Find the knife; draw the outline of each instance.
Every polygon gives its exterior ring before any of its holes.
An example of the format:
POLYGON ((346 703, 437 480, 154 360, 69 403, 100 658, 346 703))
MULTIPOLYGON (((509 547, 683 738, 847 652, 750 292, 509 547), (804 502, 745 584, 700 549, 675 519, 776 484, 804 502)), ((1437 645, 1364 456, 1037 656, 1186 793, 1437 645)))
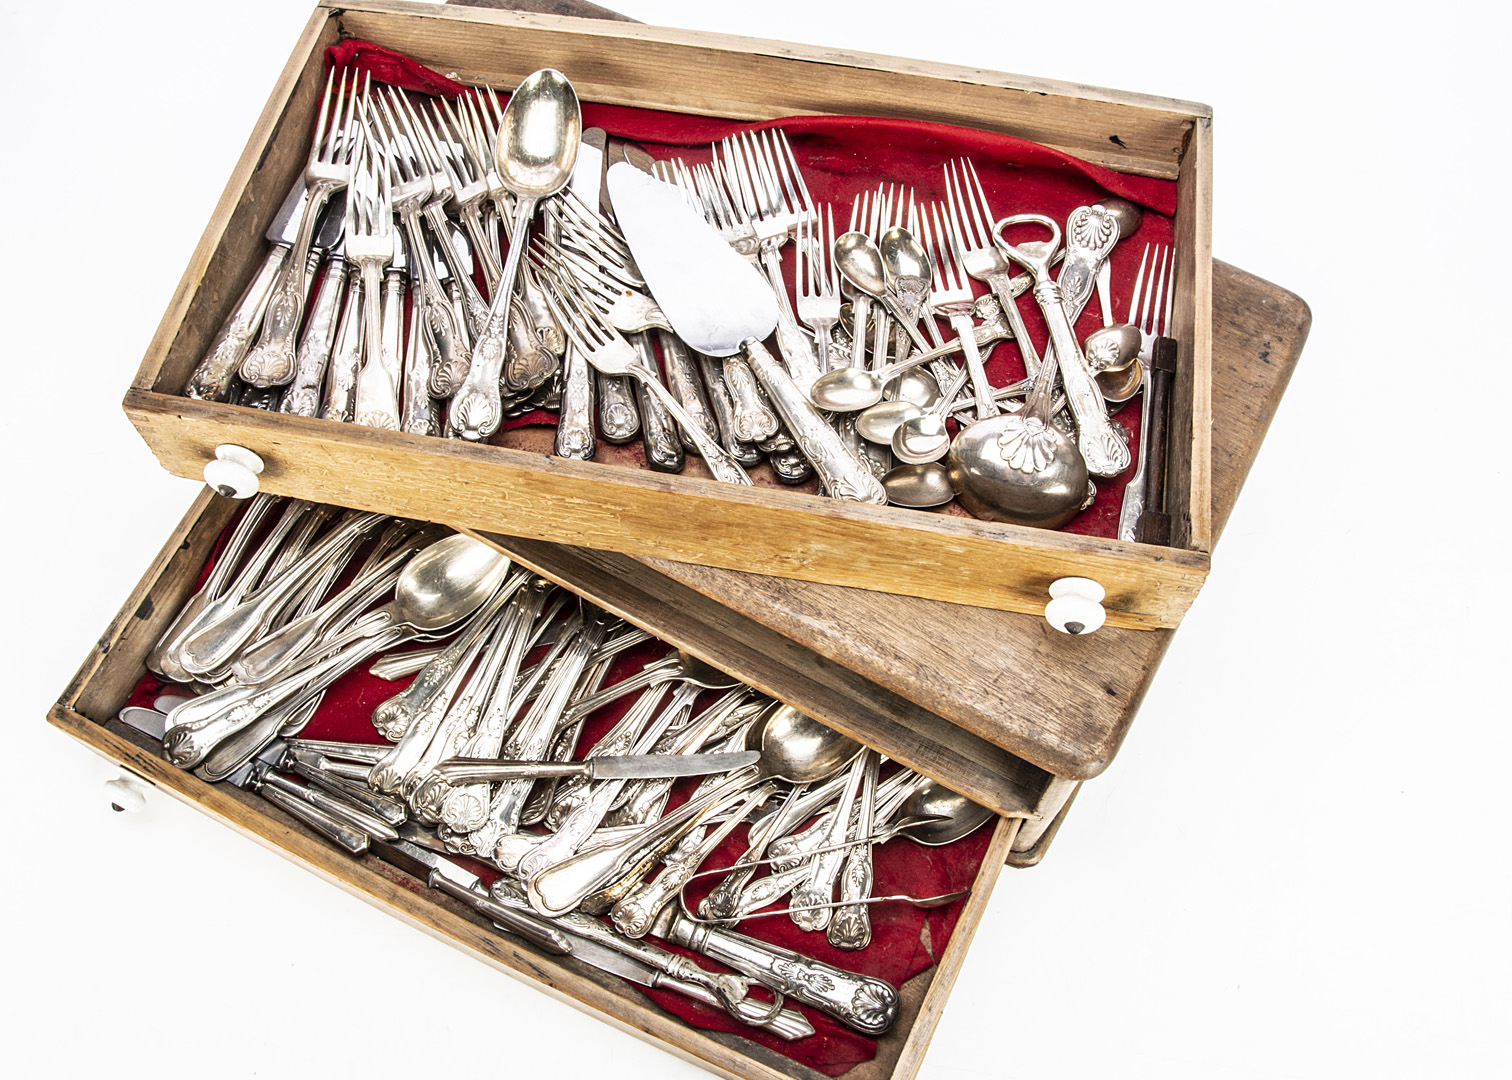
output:
POLYGON ((438 765, 434 772, 449 784, 524 779, 575 778, 594 780, 623 779, 656 779, 706 775, 731 771, 755 763, 761 755, 756 750, 731 753, 707 754, 646 754, 607 756, 574 762, 513 761, 478 758, 453 758, 438 765))
POLYGON ((401 839, 388 841, 372 837, 369 847, 370 853, 398 868, 425 881, 427 885, 460 900, 504 929, 535 944, 550 953, 561 955, 571 953, 572 947, 567 935, 540 919, 512 910, 492 899, 483 889, 481 879, 450 859, 401 839))
POLYGON ((292 248, 308 196, 302 175, 295 182, 265 233, 265 237, 272 245, 266 254, 262 265, 226 319, 185 388, 185 396, 206 401, 225 401, 229 395, 233 379, 260 326, 274 285, 292 248))
POLYGON ((610 165, 607 180, 618 221, 649 289, 677 333, 689 347, 708 356, 728 356, 743 352, 756 377, 833 497, 881 505, 886 502, 885 490, 870 468, 851 452, 762 343, 776 329, 778 310, 775 294, 761 272, 733 249, 673 187, 643 173, 624 160, 610 165))

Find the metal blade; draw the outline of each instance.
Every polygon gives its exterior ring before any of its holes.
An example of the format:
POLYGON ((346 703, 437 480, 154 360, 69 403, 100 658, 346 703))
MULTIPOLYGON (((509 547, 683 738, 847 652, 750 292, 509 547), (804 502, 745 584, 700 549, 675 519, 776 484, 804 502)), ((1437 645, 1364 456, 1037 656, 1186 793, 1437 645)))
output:
POLYGON ((778 311, 775 295, 760 271, 737 252, 686 202, 679 191, 620 160, 608 169, 608 182, 615 214, 645 281, 676 332, 692 349, 711 356, 735 355, 748 342, 765 340, 775 329, 778 311))
POLYGON ((388 841, 372 838, 370 845, 371 853, 402 870, 429 883, 434 873, 470 890, 482 889, 482 880, 461 866, 440 855, 403 840, 388 841))
POLYGON ((608 756, 592 760, 594 779, 655 779, 705 775, 730 771, 756 763, 761 755, 756 750, 731 753, 689 754, 656 754, 608 756))
POLYGON ((582 134, 577 157, 570 183, 571 190, 590 208, 598 209, 600 205, 600 192, 604 167, 603 147, 607 138, 602 128, 586 128, 582 134))
POLYGON ((308 193, 302 176, 297 179, 269 226, 265 234, 267 240, 276 244, 292 245, 297 237, 299 226, 308 197, 308 193))
POLYGON ((312 244, 314 248, 323 252, 329 252, 336 245, 343 242, 345 234, 346 192, 344 187, 331 196, 322 214, 321 221, 312 244))
POLYGON ((121 710, 118 715, 118 720, 160 742, 165 732, 166 713, 153 709, 138 707, 129 707, 121 710))

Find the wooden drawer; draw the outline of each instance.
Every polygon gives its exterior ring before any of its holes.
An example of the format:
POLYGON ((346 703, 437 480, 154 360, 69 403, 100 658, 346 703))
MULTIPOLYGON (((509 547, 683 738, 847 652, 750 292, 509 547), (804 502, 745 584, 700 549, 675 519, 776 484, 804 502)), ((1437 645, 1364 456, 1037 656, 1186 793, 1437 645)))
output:
POLYGON ((1211 301, 1209 111, 1203 106, 940 65, 592 20, 389 2, 338 4, 331 0, 317 9, 291 56, 126 397, 125 409, 161 462, 178 475, 198 477, 218 444, 235 443, 256 451, 267 464, 262 485, 271 492, 436 520, 466 515, 471 527, 536 539, 997 609, 1042 612, 1050 581, 1069 575, 1093 577, 1106 588, 1110 625, 1144 629, 1176 626, 1206 576, 1212 534, 1210 460, 1211 301), (690 475, 669 477, 631 469, 545 457, 506 432, 497 445, 472 445, 280 415, 180 396, 190 374, 262 259, 259 238, 304 162, 322 77, 323 49, 343 36, 361 37, 405 52, 440 71, 505 88, 548 63, 568 73, 583 99, 748 120, 803 113, 881 114, 948 123, 1027 138, 1116 170, 1173 180, 1177 186, 1175 336, 1183 345, 1174 414, 1169 485, 1178 506, 1175 547, 1165 548, 932 514, 822 500, 776 487, 732 488, 690 475))
MULTIPOLYGON (((195 587, 200 570, 238 505, 207 492, 199 496, 49 715, 50 721, 129 771, 381 908, 522 979, 536 983, 553 995, 726 1077, 808 1080, 821 1075, 744 1039, 699 1031, 654 1007, 633 986, 570 961, 560 961, 499 933, 468 909, 372 857, 353 859, 258 797, 225 784, 209 784, 165 762, 156 743, 114 718, 146 672, 144 657, 195 587)), ((968 899, 947 948, 936 956, 934 966, 904 984, 902 1015, 895 1029, 880 1041, 877 1057, 845 1074, 857 1079, 913 1076, 1023 817, 1031 812, 1037 795, 1028 778, 1037 774, 1041 788, 1051 783, 1048 775, 1035 769, 1016 778, 1019 816, 997 818, 968 899)))

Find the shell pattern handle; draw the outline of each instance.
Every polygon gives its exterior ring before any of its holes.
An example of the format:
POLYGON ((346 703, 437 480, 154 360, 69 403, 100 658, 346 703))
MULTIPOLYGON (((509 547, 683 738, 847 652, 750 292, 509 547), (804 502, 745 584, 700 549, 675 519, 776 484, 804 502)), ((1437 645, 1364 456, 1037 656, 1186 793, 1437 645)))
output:
POLYGON ((823 1011, 865 1035, 883 1035, 895 1025, 901 1011, 898 991, 885 981, 836 968, 795 952, 719 928, 704 926, 676 914, 665 938, 672 943, 688 947, 761 982, 785 996, 823 1011))
POLYGON ((569 343, 565 355, 561 406, 554 444, 556 456, 571 459, 587 461, 594 457, 596 449, 593 421, 594 409, 594 379, 588 363, 576 346, 569 343))
POLYGON ((260 269, 249 284, 204 357, 191 376, 184 395, 194 399, 219 402, 227 400, 233 380, 262 321, 270 295, 291 250, 290 245, 276 244, 268 252, 260 269))
POLYGON ((1073 211, 1067 221, 1065 236, 1065 254, 1057 279, 1068 320, 1073 325, 1084 310, 1096 288, 1101 268, 1119 238, 1118 218, 1099 206, 1081 206, 1073 211))
MULTIPOLYGON (((685 412, 703 431, 710 441, 719 442, 720 432, 690 350, 676 335, 659 329, 657 335, 661 347, 662 361, 667 387, 677 399, 685 412)), ((702 455, 701 444, 694 434, 684 430, 683 441, 686 449, 702 455)))
POLYGON ((741 442, 754 443, 769 439, 778 432, 778 419, 761 395, 753 372, 744 358, 738 354, 724 358, 722 366, 725 382, 731 396, 734 412, 734 436, 741 442))
POLYGON ((596 373, 598 422, 600 433, 605 440, 614 445, 624 445, 634 440, 641 430, 640 412, 632 385, 628 377, 596 373))
POLYGON ((295 373, 280 402, 279 411, 286 414, 316 418, 320 409, 320 391, 336 340, 339 314, 348 274, 349 265, 345 259, 337 257, 331 260, 311 308, 297 356, 295 373))
POLYGON ((832 497, 879 505, 886 504, 886 491, 869 467, 847 450, 837 434, 824 420, 786 371, 782 369, 761 343, 753 341, 745 344, 744 352, 758 380, 832 497))
POLYGON ((362 282, 360 274, 349 274, 340 328, 327 372, 325 395, 320 414, 322 418, 339 422, 351 422, 355 414, 355 390, 361 363, 363 342, 362 323, 362 282))

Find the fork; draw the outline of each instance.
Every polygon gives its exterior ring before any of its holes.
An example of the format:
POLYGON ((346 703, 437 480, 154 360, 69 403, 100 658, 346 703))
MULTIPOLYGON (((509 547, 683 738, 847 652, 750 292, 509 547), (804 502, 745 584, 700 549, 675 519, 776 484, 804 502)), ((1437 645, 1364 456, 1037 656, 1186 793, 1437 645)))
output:
MULTIPOLYGON (((380 97, 372 118, 384 135, 390 176, 389 180, 393 209, 403 224, 411 251, 422 252, 427 244, 419 216, 434 192, 432 176, 422 163, 418 147, 399 122, 395 107, 402 112, 403 106, 380 97)), ((422 303, 416 313, 418 325, 431 337, 433 362, 430 387, 433 398, 451 397, 466 377, 471 365, 471 355, 462 327, 428 259, 417 259, 415 277, 420 282, 422 303)), ((450 243, 444 230, 440 235, 443 248, 450 243)), ((397 92, 390 88, 392 97, 398 98, 397 92)))
POLYGON ((380 150, 367 121, 372 117, 365 103, 348 198, 345 244, 347 258, 359 267, 362 286, 363 364, 356 383, 355 423, 390 430, 398 430, 400 417, 396 375, 383 366, 381 303, 383 270, 391 260, 395 247, 395 233, 391 199, 390 175, 387 163, 379 161, 380 150))
POLYGON ((1146 464, 1150 448, 1150 427, 1152 415, 1151 364, 1154 342, 1169 329, 1172 295, 1171 284, 1174 272, 1174 259, 1166 265, 1169 248, 1158 245, 1156 259, 1150 259, 1151 251, 1148 243, 1143 253, 1130 303, 1128 322, 1139 329, 1141 336, 1139 362, 1143 365, 1140 382, 1141 414, 1137 467, 1124 489, 1117 529, 1117 539, 1131 541, 1139 539, 1140 520, 1148 503, 1149 487, 1146 464), (1162 314, 1160 296, 1163 292, 1166 306, 1162 314), (1147 264, 1150 271, 1150 280, 1145 277, 1147 264))
MULTIPOLYGON (((474 250, 483 262, 486 280, 491 287, 503 273, 497 249, 497 231, 489 232, 484 223, 482 209, 489 192, 487 170, 480 155, 481 144, 475 141, 469 129, 471 117, 465 122, 454 103, 431 101, 438 137, 437 148, 442 151, 441 161, 457 205, 458 216, 467 232, 474 250)), ((463 96, 463 103, 471 103, 471 96, 463 96)))
POLYGON ((841 307, 838 270, 834 262, 834 228, 832 207, 827 207, 825 218, 817 218, 811 227, 807 218, 800 219, 794 244, 797 314, 800 320, 812 330, 818 349, 818 364, 821 371, 833 370, 839 365, 830 357, 830 338, 833 327, 839 322, 841 307))
POLYGON ((811 339, 798 325, 782 277, 779 250, 793 226, 817 216, 784 136, 767 130, 756 135, 746 131, 723 140, 716 154, 737 223, 751 227, 759 243, 759 256, 779 305, 775 336, 790 375, 806 398, 811 385, 823 374, 811 339))
POLYGON ((357 76, 354 70, 349 86, 345 70, 338 86, 334 70, 329 74, 304 175, 308 195, 296 240, 270 297, 263 319, 261 340, 243 360, 238 371, 245 382, 258 387, 282 386, 293 379, 296 369, 296 339, 305 306, 307 279, 305 266, 317 220, 331 195, 348 184, 354 141, 354 112, 357 100, 357 76), (331 109, 333 87, 338 93, 335 109, 331 109))
POLYGON ((1041 360, 1029 336, 1015 298, 1028 288, 1027 276, 1022 285, 1012 276, 1009 262, 992 240, 990 226, 995 219, 973 165, 968 158, 946 163, 945 170, 949 226, 959 239, 961 250, 960 262, 969 275, 989 285, 1008 320, 1022 357, 1026 375, 1034 377, 1040 368, 1041 360))
POLYGON ((752 482, 743 469, 703 427, 687 413, 635 350, 609 322, 601 310, 586 297, 571 277, 564 278, 543 267, 540 274, 546 300, 568 338, 597 370, 610 375, 627 375, 637 379, 649 394, 656 398, 693 440, 714 477, 722 482, 750 486, 752 482))
POLYGON ((976 339, 973 321, 974 295, 962 268, 963 252, 956 232, 947 228, 938 203, 929 205, 921 217, 926 250, 933 248, 933 272, 929 301, 932 310, 946 318, 960 339, 973 390, 976 417, 980 420, 1000 414, 976 339))

